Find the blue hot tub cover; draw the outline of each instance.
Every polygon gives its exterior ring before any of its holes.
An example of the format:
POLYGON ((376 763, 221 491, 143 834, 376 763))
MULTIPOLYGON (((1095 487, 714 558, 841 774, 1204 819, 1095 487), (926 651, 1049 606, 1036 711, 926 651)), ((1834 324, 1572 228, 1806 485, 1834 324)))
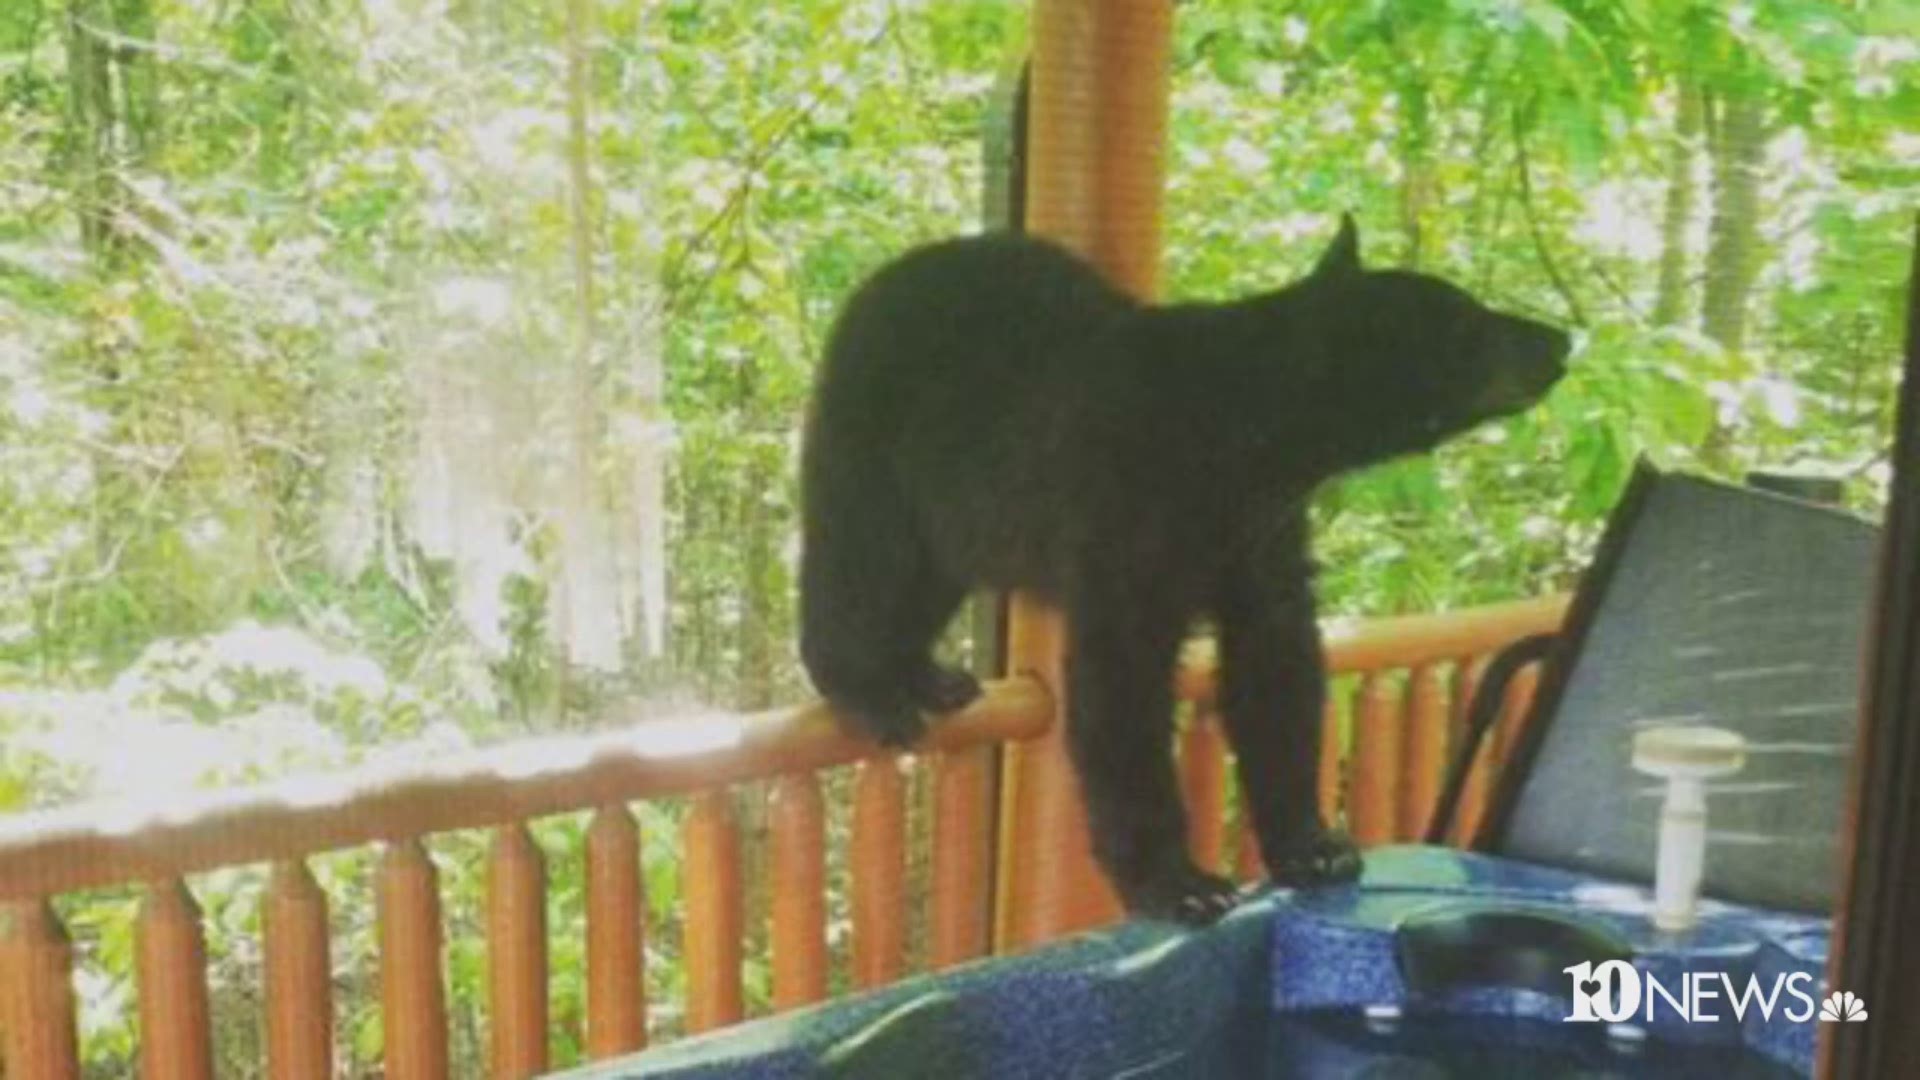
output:
POLYGON ((619 1061, 568 1073, 574 1080, 654 1077, 689 1080, 725 1077, 759 1080, 794 1077, 1175 1077, 1224 1075, 1234 1054, 1248 1052, 1240 1041, 1261 1031, 1270 990, 1266 964, 1274 900, 1263 898, 1243 905, 1205 932, 1189 933, 1161 924, 1129 923, 1009 958, 978 962, 876 991, 686 1040, 619 1061))
POLYGON ((1825 919, 1703 900, 1699 925, 1685 934, 1665 934, 1651 925, 1649 890, 1569 871, 1444 848, 1407 846, 1370 850, 1362 880, 1354 887, 1292 893, 1275 904, 1271 1005, 1278 1015, 1340 1009, 1563 1021, 1570 1015, 1571 975, 1560 993, 1470 984, 1418 993, 1403 976, 1402 929, 1412 920, 1461 910, 1536 913, 1545 918, 1574 920, 1625 946, 1636 970, 1679 998, 1689 974, 1701 972, 1716 991, 1725 983, 1742 992, 1752 982, 1776 1002, 1769 1019, 1747 999, 1737 1017, 1725 996, 1700 1005, 1718 1021, 1688 1020, 1663 997, 1638 1010, 1632 1025, 1646 1035, 1676 1042, 1742 1045, 1798 1071, 1811 1072, 1817 1020, 1788 1020, 1789 1007, 1804 1013, 1802 1004, 1775 989, 1790 979, 1816 1002, 1824 996, 1829 927, 1825 919))
MULTIPOLYGON (((1379 1038, 1382 1016, 1413 1029, 1438 1017, 1456 1030, 1483 1025, 1482 1042, 1528 1036, 1565 1045, 1564 1061, 1591 1054, 1608 1032, 1561 1024, 1570 1008, 1567 994, 1481 985, 1415 988, 1404 978, 1399 945, 1409 923, 1457 909, 1532 914, 1582 927, 1624 946, 1635 968, 1677 992, 1687 972, 1721 973, 1736 986, 1802 973, 1819 993, 1828 940, 1824 919, 1705 902, 1700 927, 1684 936, 1660 934, 1646 921, 1647 891, 1573 872, 1447 849, 1407 846, 1371 850, 1359 884, 1328 890, 1270 892, 1244 904, 1212 929, 1190 932, 1158 924, 1131 923, 1009 958, 984 961, 855 997, 717 1032, 569 1074, 577 1080, 829 1077, 1154 1078, 1236 1076, 1332 1077, 1401 1075, 1368 1065, 1417 1060, 1433 1040, 1379 1038), (1317 1019, 1365 1016, 1371 1029, 1358 1039, 1317 1019)), ((1661 1054, 1588 1076, 1693 1076, 1707 1053, 1756 1056, 1778 1071, 1718 1075, 1806 1075, 1811 1068, 1815 1022, 1763 1021, 1756 1009, 1737 1022, 1721 1000, 1719 1023, 1688 1022, 1666 1010, 1636 1027, 1650 1047, 1694 1047, 1681 1066, 1654 1067, 1661 1054)))

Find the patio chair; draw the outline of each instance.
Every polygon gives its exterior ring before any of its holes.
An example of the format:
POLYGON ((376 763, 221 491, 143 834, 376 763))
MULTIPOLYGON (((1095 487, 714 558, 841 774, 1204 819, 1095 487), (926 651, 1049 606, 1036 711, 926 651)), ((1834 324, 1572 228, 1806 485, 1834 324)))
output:
POLYGON ((1661 790, 1629 764, 1633 732, 1651 725, 1700 725, 1735 730, 1748 741, 1747 765, 1737 775, 1709 787, 1709 841, 1702 895, 1768 909, 1826 914, 1832 906, 1879 529, 1846 512, 1773 493, 1672 474, 1641 465, 1613 516, 1559 634, 1519 642, 1490 664, 1477 693, 1428 838, 1436 842, 1449 835, 1469 764, 1504 700, 1507 680, 1526 663, 1544 658, 1540 688, 1476 837, 1479 850, 1626 882, 1653 880, 1661 790))
POLYGON ((1275 1075, 1306 1077, 1469 1074, 1771 1077, 1807 1075, 1813 1064, 1815 1024, 1752 1009, 1696 1025, 1650 1005, 1618 1040, 1619 1025, 1570 1025, 1570 970, 1620 960, 1674 988, 1693 972, 1764 987, 1796 979, 1824 994, 1823 980, 1873 576, 1877 529, 1852 515, 1780 494, 1659 472, 1638 467, 1557 634, 1522 640, 1495 658, 1482 676, 1425 845, 1372 849, 1357 888, 1298 894, 1278 908, 1274 937, 1275 1075), (1645 885, 1655 881, 1664 788, 1633 768, 1634 735, 1651 727, 1730 728, 1747 742, 1744 769, 1707 785, 1707 844, 1696 925, 1663 930, 1645 885), (1437 846, 1452 834, 1470 768, 1503 706, 1513 674, 1539 660, 1540 686, 1467 853, 1437 846))

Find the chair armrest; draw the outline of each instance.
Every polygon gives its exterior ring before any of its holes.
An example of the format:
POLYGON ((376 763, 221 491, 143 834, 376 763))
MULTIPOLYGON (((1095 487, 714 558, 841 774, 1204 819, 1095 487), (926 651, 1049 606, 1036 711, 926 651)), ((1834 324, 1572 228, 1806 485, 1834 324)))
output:
POLYGON ((1452 830, 1464 789, 1478 751, 1497 718, 1513 679, 1521 669, 1547 657, 1559 640, 1559 634, 1543 633, 1519 639, 1498 652, 1489 663, 1470 702, 1461 741, 1455 748, 1427 831, 1426 843, 1444 844, 1452 830))

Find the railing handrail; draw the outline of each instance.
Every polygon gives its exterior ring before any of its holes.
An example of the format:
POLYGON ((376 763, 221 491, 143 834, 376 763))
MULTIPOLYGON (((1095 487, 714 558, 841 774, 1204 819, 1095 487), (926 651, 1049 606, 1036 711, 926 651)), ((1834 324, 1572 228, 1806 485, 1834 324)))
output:
MULTIPOLYGON (((1478 655, 1528 635, 1556 630, 1563 621, 1570 598, 1562 593, 1444 612, 1374 618, 1340 618, 1323 621, 1322 633, 1327 672, 1334 675, 1392 668, 1413 668, 1478 655)), ((1178 677, 1178 694, 1182 700, 1211 701, 1216 691, 1216 660, 1213 641, 1202 638, 1190 644, 1183 655, 1178 677)))
MULTIPOLYGON (((165 879, 226 866, 271 862, 372 843, 489 826, 851 763, 888 752, 842 733, 824 704, 816 703, 747 716, 720 714, 646 723, 615 732, 524 740, 447 756, 439 761, 392 760, 348 770, 244 787, 169 796, 164 803, 103 800, 0 819, 0 902, 98 887, 165 879)), ((1443 662, 1487 651, 1519 636, 1555 628, 1565 613, 1566 597, 1550 596, 1438 614, 1327 621, 1324 634, 1329 671, 1338 673, 1443 662)), ((1034 679, 991 682, 984 697, 962 713, 932 727, 927 751, 942 751, 1035 737, 1046 731, 1053 713, 1047 690, 1034 679)), ((1197 642, 1182 659, 1178 686, 1184 700, 1210 700, 1216 682, 1210 642, 1197 642)))
MULTIPOLYGON (((98 801, 0 819, 0 902, 36 898, 85 889, 172 878, 216 868, 276 861, 373 843, 489 826, 837 766, 892 752, 843 733, 824 704, 817 703, 745 716, 721 714, 644 723, 616 732, 523 740, 448 756, 435 762, 397 761, 253 786, 169 796, 163 804, 98 801)), ((1041 735, 1054 711, 1046 688, 1030 677, 988 683, 980 701, 931 728, 924 751, 949 751, 1041 735)))
MULTIPOLYGON (((133 963, 143 1058, 210 1075, 214 1043, 205 931, 188 874, 272 862, 259 899, 269 1062, 275 1071, 329 1072, 333 1053, 328 898, 303 860, 314 853, 389 841, 374 870, 383 1049, 388 1075, 446 1074, 450 1043, 440 875, 419 840, 436 832, 494 830, 485 860, 487 991, 495 1072, 527 1076, 547 1069, 549 963, 545 856, 525 825, 532 818, 591 809, 594 820, 578 843, 585 893, 588 1033, 595 1057, 634 1050, 646 1043, 645 940, 650 923, 630 800, 691 795, 677 834, 683 878, 679 901, 686 1028, 698 1032, 744 1019, 747 925, 741 833, 730 785, 769 778, 770 953, 776 1004, 786 1008, 821 1000, 828 988, 828 823, 818 770, 854 762, 846 854, 854 984, 880 986, 906 972, 910 920, 907 788, 894 752, 845 736, 826 707, 816 704, 746 717, 719 715, 639 725, 620 732, 521 741, 418 763, 397 757, 339 774, 148 802, 93 803, 0 821, 0 1057, 31 1076, 79 1076, 75 947, 50 899, 79 889, 143 885, 133 963)), ((989 930, 997 911, 1071 912, 1101 890, 1093 867, 1062 873, 1060 835, 1076 836, 1071 775, 1019 768, 1060 736, 1044 673, 991 685, 981 702, 931 728, 927 768, 933 837, 925 909, 930 961, 936 968, 983 955, 995 946, 989 930), (1014 851, 1052 867, 1022 896, 994 895, 992 865, 1014 851), (1021 782, 1064 785, 1050 816, 1020 816, 1021 782)), ((1314 799, 1327 819, 1344 817, 1363 846, 1423 835, 1433 809, 1452 717, 1472 698, 1482 663, 1512 640, 1558 626, 1565 602, 1551 598, 1442 615, 1328 624, 1326 636, 1333 671, 1364 676, 1330 693, 1314 772, 1314 799)), ((1188 843, 1212 868, 1227 862, 1230 754, 1221 719, 1208 702, 1182 727, 1179 779, 1191 815, 1188 843)), ((1521 680, 1468 780, 1459 836, 1470 831, 1525 712, 1531 688, 1521 680)), ((1202 648, 1181 665, 1182 686, 1197 703, 1212 693, 1211 664, 1202 648)), ((1258 879, 1263 860, 1242 819, 1230 862, 1240 879, 1258 879)), ((1069 933, 1077 924, 1056 916, 1009 940, 1015 948, 1069 933)))

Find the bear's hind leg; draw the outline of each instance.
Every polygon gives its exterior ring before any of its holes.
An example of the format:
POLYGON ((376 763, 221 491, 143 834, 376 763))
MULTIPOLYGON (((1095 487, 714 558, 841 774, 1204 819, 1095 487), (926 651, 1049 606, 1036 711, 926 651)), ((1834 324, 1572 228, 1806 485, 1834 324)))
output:
POLYGON ((1085 799, 1095 855, 1130 913, 1195 925, 1209 924, 1233 907, 1237 896, 1232 882, 1196 867, 1186 849, 1185 813, 1171 758, 1172 674, 1185 620, 1173 613, 1142 614, 1122 604, 1074 602, 1070 614, 1068 740, 1085 799))
POLYGON ((1325 696, 1324 662, 1305 565, 1276 583, 1249 571, 1230 576, 1216 605, 1222 674, 1221 709, 1237 762, 1243 798, 1251 813, 1270 879, 1277 885, 1300 886, 1352 881, 1362 869, 1359 857, 1349 837, 1326 826, 1319 815, 1316 778, 1325 696))

